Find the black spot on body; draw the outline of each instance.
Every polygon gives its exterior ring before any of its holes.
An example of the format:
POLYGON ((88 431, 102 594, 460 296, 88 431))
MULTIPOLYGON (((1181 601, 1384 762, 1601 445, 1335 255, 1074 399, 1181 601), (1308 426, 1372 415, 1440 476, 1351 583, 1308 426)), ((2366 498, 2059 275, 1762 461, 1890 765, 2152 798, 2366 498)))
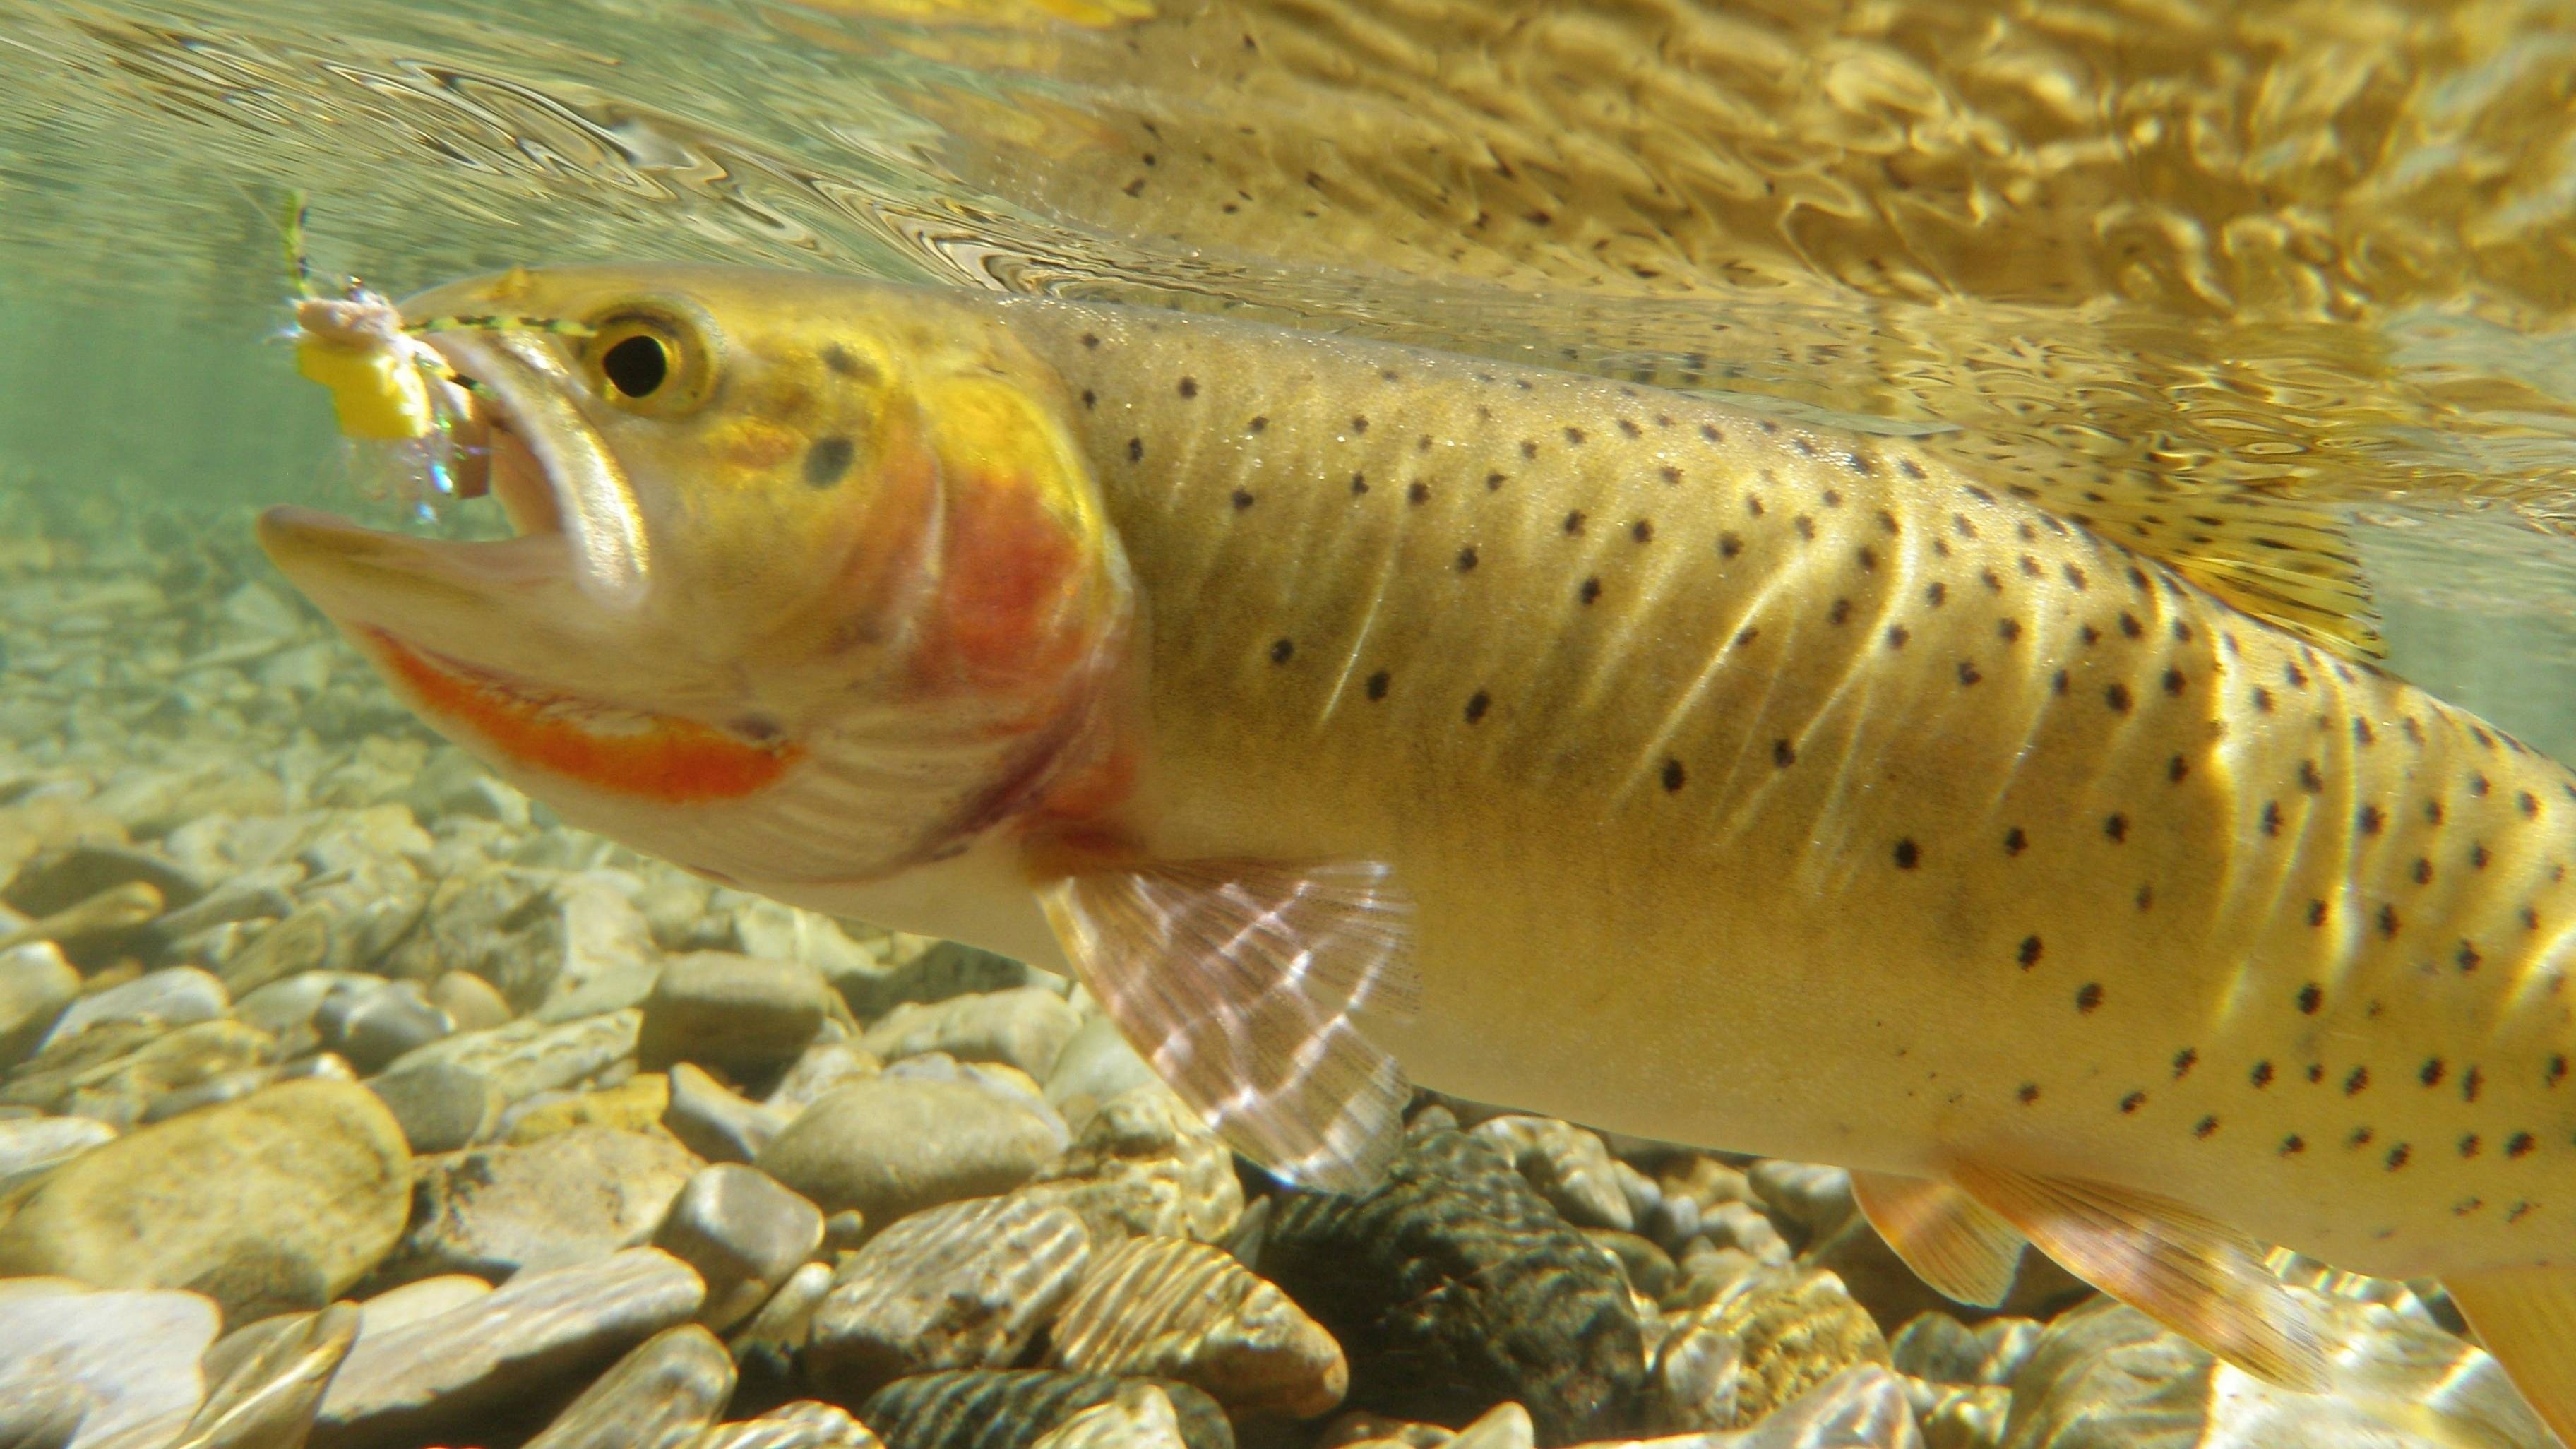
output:
POLYGON ((1275 665, 1283 665, 1289 662, 1294 653, 1294 644, 1290 639, 1281 638, 1274 641, 1269 650, 1270 661, 1275 665))
POLYGON ((2088 983, 2079 989, 2076 996, 2076 1005, 2080 1014, 2089 1014, 2098 1009, 2102 1003, 2105 989, 2097 983, 2088 983))
POLYGON ((1126 456, 1131 463, 1139 463, 1144 455, 1144 447, 1140 437, 1131 437, 1128 441, 1126 447, 1126 456))
POLYGON ((1427 483, 1417 480, 1407 486, 1407 502, 1413 506, 1420 506, 1428 502, 1432 491, 1427 483))
POLYGON ((2106 687, 2104 698, 2106 705, 2116 713, 2127 713, 2132 705, 2130 692, 2124 684, 2115 682, 2106 687))
POLYGON ((2368 1088, 2370 1076, 2366 1066, 2355 1066, 2344 1080, 2343 1089, 2345 1095, 2353 1096, 2368 1088))
POLYGON ((2295 1133, 2283 1139, 2278 1152, 2283 1156, 2294 1156, 2304 1152, 2306 1145, 2302 1137, 2295 1133))
POLYGON ((1233 491, 1230 501, 1234 510, 1241 511, 1251 508, 1256 501, 1255 495, 1248 490, 1239 488, 1233 491))
POLYGON ((2249 1079, 2251 1085, 2257 1089, 2267 1088, 2274 1079, 2275 1073, 2272 1063, 2266 1059, 2258 1062, 2250 1072, 2249 1079))
POLYGON ((1371 674, 1365 682, 1365 692, 1368 699, 1372 701, 1384 700, 1392 680, 1388 671, 1380 670, 1371 674))
POLYGON ((1917 844, 1910 838, 1901 839, 1894 845, 1892 853, 1895 864, 1901 869, 1912 870, 1919 864, 1920 854, 1917 844))
POLYGON ((2175 1080, 2181 1080, 2191 1071, 2198 1061, 2197 1049, 2186 1047, 2175 1054, 2172 1060, 2172 1075, 2175 1080))
POLYGON ((2035 934, 2024 937, 2016 952, 2016 960, 2023 969, 2029 969, 2041 959, 2044 947, 2041 938, 2035 934))
POLYGON ((2218 1127, 2218 1119, 2214 1115, 2205 1116, 2196 1123, 2193 1130, 2194 1138, 2204 1140, 2215 1133, 2218 1127))
POLYGON ((1684 765, 1677 759, 1668 757, 1661 768, 1660 782, 1667 793, 1675 793, 1682 789, 1687 780, 1684 765))
POLYGON ((1597 601, 1602 591, 1602 586, 1598 577, 1589 577, 1577 588, 1578 602, 1587 607, 1597 601))
POLYGON ((2297 995, 2297 1006, 2301 1014, 2314 1016, 2320 1010, 2322 1003, 2322 988, 2316 983, 2311 982, 2303 985, 2297 995))
POLYGON ((846 436, 833 435, 817 439, 808 449, 803 464, 803 477, 808 486, 819 489, 834 487, 839 483, 850 467, 854 457, 854 443, 846 436))
POLYGON ((2002 844, 2008 855, 2017 856, 2027 848, 2027 836, 2021 827, 2016 826, 2008 828, 2002 844))
POLYGON ((1472 544, 1461 548, 1456 558, 1455 565, 1458 571, 1463 573, 1476 569, 1479 560, 1477 550, 1472 544))
POLYGON ((1772 754, 1775 767, 1785 769, 1794 764, 1796 759, 1796 753, 1791 741, 1786 738, 1779 738, 1774 740, 1772 754))
POLYGON ((2103 826, 2104 835, 2115 843, 2125 842, 2128 826, 2125 815, 2115 813, 2105 818, 2103 826))
POLYGON ((1178 381, 1177 388, 1179 396, 1185 400, 1194 399, 1198 394, 1199 389, 1198 384, 1194 378, 1184 376, 1178 381))
POLYGON ((1638 519, 1633 522, 1630 529, 1631 536, 1636 543, 1643 544, 1651 541, 1654 535, 1654 527, 1650 519, 1638 519))
POLYGON ((1467 723, 1474 724, 1482 719, 1490 707, 1490 698, 1486 691, 1479 690, 1471 696, 1464 709, 1464 717, 1467 723))
POLYGON ((2445 1062, 2439 1057, 2427 1059, 2419 1069, 2419 1080, 2424 1087, 2431 1088, 2439 1085, 2446 1075, 2447 1069, 2445 1062))
POLYGON ((1578 536, 1583 533, 1587 517, 1580 509, 1566 514, 1562 522, 1562 532, 1568 536, 1578 536))

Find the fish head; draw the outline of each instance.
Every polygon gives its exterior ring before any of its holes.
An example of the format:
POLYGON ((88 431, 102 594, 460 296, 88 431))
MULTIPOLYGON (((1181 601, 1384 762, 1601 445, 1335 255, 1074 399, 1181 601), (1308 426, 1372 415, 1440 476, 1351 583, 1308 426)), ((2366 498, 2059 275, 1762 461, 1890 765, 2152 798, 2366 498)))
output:
POLYGON ((259 524, 264 549, 430 723, 567 818, 726 880, 769 885, 882 877, 1029 813, 1099 761, 1103 700, 1130 631, 1132 590, 1085 458, 1066 428, 1063 386, 990 315, 923 289, 729 268, 597 266, 508 272, 442 286, 401 303, 406 338, 471 401, 453 423, 472 493, 488 488, 516 530, 508 540, 464 542, 373 530, 308 508, 273 508, 259 524))

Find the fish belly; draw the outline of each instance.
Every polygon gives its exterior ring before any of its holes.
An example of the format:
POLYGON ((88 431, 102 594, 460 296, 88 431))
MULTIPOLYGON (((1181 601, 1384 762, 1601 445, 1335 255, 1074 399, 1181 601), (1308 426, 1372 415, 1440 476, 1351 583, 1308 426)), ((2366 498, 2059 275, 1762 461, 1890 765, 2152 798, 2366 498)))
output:
POLYGON ((2564 770, 2461 711, 2233 609, 2154 561, 1894 441, 1818 431, 1654 389, 1221 324, 1020 302, 1016 320, 1063 372, 1146 609, 1150 741, 1140 812, 1157 856, 1383 860, 1419 907, 1420 1014, 1372 1031, 1424 1085, 1651 1137, 1917 1175, 1962 1157, 2157 1192, 2341 1265, 2396 1275, 2543 1261, 2576 1238, 2576 1024, 2562 986, 2575 926, 2576 785, 2564 770))

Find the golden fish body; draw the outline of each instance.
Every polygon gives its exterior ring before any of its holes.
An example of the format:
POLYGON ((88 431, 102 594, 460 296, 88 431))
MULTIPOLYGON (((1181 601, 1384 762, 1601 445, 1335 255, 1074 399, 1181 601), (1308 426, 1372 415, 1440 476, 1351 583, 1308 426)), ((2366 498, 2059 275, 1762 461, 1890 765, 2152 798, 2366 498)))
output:
POLYGON ((2223 603, 2163 565, 1894 440, 1825 433, 1669 392, 1410 350, 1153 313, 724 271, 580 268, 461 284, 406 306, 579 322, 588 337, 437 343, 509 400, 502 432, 571 430, 546 472, 577 546, 588 515, 632 510, 645 603, 548 643, 479 643, 527 605, 413 546, 292 515, 270 520, 269 546, 441 727, 576 820, 781 897, 996 946, 1081 975, 1184 1094, 1274 1161, 1308 1146, 1321 1181, 1384 1133, 1392 1058, 1424 1085, 1650 1136, 1856 1167, 1872 1219, 1936 1284, 1981 1293, 2020 1235, 2257 1371, 2322 1383, 2316 1346, 2275 1323, 2246 1235, 2377 1275, 2443 1274, 2528 1391, 2566 1418, 2563 1260, 2576 1218, 2576 1025, 2562 987, 2575 920, 2576 780, 2475 718, 2223 603), (605 352, 631 313, 666 340, 685 397, 634 396, 605 352), (1408 969, 1420 985, 1412 1017, 1362 1008, 1408 969), (1275 1048, 1228 1059, 1209 1022, 1275 1048), (1332 988, 1302 1017, 1277 1002, 1332 988))

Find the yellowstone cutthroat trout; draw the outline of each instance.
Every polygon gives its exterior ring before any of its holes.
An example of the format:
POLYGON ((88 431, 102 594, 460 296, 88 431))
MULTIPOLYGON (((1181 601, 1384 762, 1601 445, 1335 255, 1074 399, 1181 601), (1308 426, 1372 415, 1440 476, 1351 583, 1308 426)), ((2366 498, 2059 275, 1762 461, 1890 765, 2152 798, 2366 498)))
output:
POLYGON ((2365 662, 2227 603, 2168 564, 1897 440, 1828 432, 1670 391, 1175 314, 719 268, 516 269, 411 298, 402 314, 474 400, 461 428, 518 536, 471 544, 376 532, 301 508, 263 518, 265 548, 434 726, 568 818, 725 883, 1071 971, 1171 1085, 1246 1154, 1301 1185, 1361 1187, 1391 1154, 1411 1082, 1651 1137, 1851 1166, 1866 1215, 1927 1281, 1964 1303, 1999 1302, 2025 1243, 2246 1369, 2293 1387, 2330 1386, 2330 1354, 2261 1261, 2268 1243, 2381 1277, 2435 1276, 2562 1435, 2576 1417, 2576 1033, 2564 976, 2576 946, 2576 783, 2558 764, 2365 662))

